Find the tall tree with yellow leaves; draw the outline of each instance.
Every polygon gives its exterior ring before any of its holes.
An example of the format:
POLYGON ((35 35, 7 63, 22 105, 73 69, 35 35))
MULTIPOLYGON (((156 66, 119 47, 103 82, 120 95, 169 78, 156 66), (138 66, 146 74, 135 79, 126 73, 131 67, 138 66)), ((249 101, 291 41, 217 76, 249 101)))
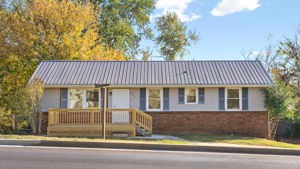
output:
POLYGON ((125 60, 123 53, 117 50, 106 48, 95 42, 100 38, 98 33, 99 23, 97 19, 97 15, 91 4, 87 3, 80 3, 76 1, 68 0, 63 0, 59 1, 53 0, 18 0, 0 8, 0 99, 0 110, 5 111, 10 111, 16 114, 22 112, 22 106, 17 106, 18 103, 11 101, 18 99, 18 92, 24 88, 29 78, 39 63, 43 60, 55 60, 62 59, 67 60, 71 59, 82 60, 125 60))
POLYGON ((5 56, 12 55, 23 56, 27 58, 34 58, 38 60, 51 59, 58 59, 107 60, 117 60, 124 59, 122 53, 118 53, 114 50, 106 49, 99 45, 96 45, 95 41, 99 38, 98 29, 98 24, 97 15, 93 9, 92 5, 87 3, 83 4, 68 0, 59 1, 53 0, 34 0, 32 1, 18 1, 20 2, 14 5, 14 10, 2 10, 0 15, 1 23, 1 37, 0 41, 2 45, 0 50, 5 52, 0 54, 5 56))

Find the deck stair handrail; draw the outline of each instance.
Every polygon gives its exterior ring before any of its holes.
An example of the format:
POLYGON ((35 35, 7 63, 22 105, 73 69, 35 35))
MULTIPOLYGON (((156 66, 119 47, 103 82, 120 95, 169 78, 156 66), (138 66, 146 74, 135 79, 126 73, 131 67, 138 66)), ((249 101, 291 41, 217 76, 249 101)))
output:
POLYGON ((145 129, 150 133, 152 133, 152 117, 144 112, 137 109, 134 109, 136 118, 136 124, 141 127, 145 129))

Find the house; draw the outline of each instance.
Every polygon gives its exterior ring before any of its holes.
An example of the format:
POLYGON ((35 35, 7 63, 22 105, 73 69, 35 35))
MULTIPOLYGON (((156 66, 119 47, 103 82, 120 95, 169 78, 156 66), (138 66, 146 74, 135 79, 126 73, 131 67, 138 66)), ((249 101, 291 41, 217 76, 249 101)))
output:
POLYGON ((44 130, 48 127, 48 135, 99 135, 102 131, 105 118, 107 134, 126 132, 130 135, 135 135, 141 131, 160 134, 201 134, 205 133, 218 134, 235 134, 260 137, 268 137, 268 112, 264 105, 264 88, 273 84, 272 79, 259 61, 242 61, 43 61, 38 67, 31 79, 37 78, 43 81, 45 87, 42 104, 44 130), (107 108, 104 115, 103 107, 107 108))

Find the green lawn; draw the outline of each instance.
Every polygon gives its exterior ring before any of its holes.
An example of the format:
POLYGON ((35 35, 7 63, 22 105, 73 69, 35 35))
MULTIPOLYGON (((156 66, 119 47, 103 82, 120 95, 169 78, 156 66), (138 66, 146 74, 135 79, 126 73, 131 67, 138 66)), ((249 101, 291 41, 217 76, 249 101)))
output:
POLYGON ((31 139, 46 140, 61 141, 96 142, 114 142, 133 143, 137 143, 172 144, 179 144, 194 145, 198 142, 213 143, 224 143, 244 145, 268 146, 272 147, 291 148, 300 149, 300 144, 292 144, 288 143, 269 140, 260 138, 248 137, 244 137, 232 135, 178 135, 176 136, 186 140, 185 141, 175 140, 154 140, 144 139, 142 140, 138 139, 116 138, 113 139, 111 138, 104 140, 100 138, 91 138, 69 137, 49 137, 45 136, 25 135, 0 135, 0 139, 31 139))
POLYGON ((247 145, 266 146, 274 147, 287 148, 291 148, 300 149, 300 145, 298 144, 292 144, 283 142, 275 141, 259 138, 250 137, 246 137, 231 135, 178 135, 178 137, 191 141, 196 142, 216 143, 225 143, 234 144, 247 145))

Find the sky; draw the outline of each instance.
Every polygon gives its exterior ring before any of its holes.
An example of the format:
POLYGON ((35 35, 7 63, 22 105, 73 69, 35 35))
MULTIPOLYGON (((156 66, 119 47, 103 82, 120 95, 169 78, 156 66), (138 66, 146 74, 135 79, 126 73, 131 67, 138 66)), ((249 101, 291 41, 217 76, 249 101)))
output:
MULTIPOLYGON (((294 35, 297 30, 300 30, 300 0, 157 0, 156 5, 156 9, 151 16, 152 23, 154 23, 156 17, 170 11, 177 13, 181 20, 186 23, 188 29, 195 30, 200 34, 200 41, 195 45, 189 48, 189 52, 185 55, 184 60, 240 60, 244 59, 243 53, 251 51, 257 52, 264 49, 268 44, 275 45, 286 37, 290 37, 294 35)), ((152 46, 151 42, 144 41, 143 44, 147 46, 152 46)))

